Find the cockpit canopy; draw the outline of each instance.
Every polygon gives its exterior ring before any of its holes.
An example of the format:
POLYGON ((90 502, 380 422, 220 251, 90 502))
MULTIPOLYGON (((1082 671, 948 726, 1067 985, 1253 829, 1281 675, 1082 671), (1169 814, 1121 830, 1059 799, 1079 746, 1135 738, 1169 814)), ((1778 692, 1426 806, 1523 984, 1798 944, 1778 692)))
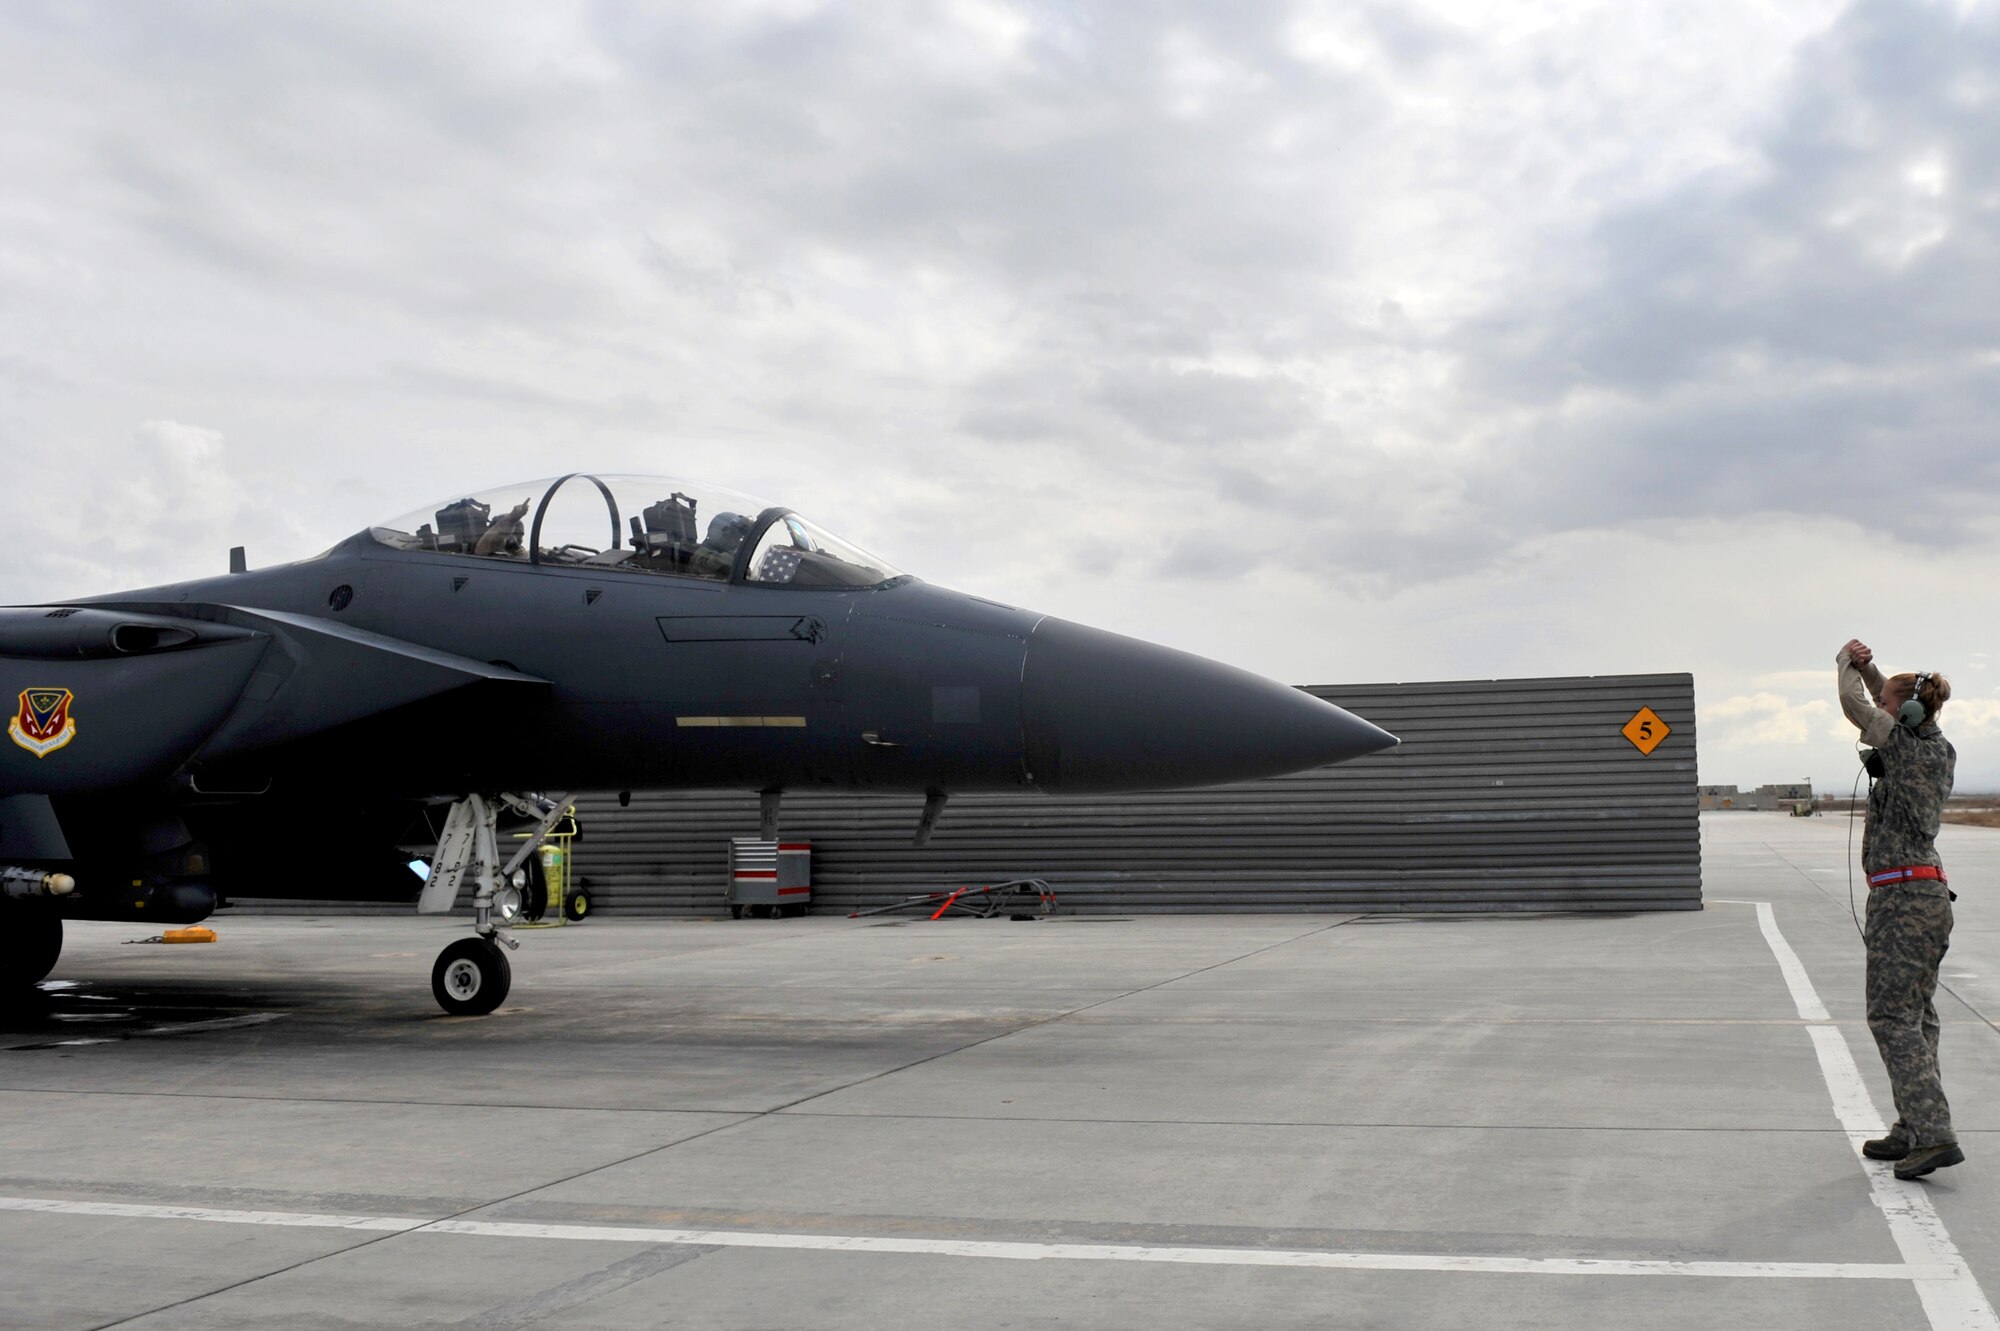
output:
POLYGON ((670 576, 807 588, 871 587, 904 575, 890 564, 786 509, 718 485, 653 477, 574 475, 526 482, 459 496, 371 529, 372 538, 391 548, 517 561, 538 566, 605 568, 670 576))

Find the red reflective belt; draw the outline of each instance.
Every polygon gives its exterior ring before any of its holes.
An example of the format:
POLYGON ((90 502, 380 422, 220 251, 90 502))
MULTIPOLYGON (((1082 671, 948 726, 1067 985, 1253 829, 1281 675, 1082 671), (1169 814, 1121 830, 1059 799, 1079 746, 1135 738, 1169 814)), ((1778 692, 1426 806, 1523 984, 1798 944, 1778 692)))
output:
POLYGON ((1870 888, 1917 880, 1933 880, 1943 883, 1948 882, 1945 873, 1938 866, 1909 866, 1885 870, 1869 875, 1867 880, 1870 888))

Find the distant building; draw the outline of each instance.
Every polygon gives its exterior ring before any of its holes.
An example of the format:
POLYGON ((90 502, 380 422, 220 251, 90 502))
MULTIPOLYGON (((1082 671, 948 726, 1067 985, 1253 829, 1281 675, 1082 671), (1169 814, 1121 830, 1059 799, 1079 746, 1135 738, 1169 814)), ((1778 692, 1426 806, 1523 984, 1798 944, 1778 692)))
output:
POLYGON ((1765 784, 1746 794, 1734 785, 1697 785, 1698 808, 1703 811, 1722 810, 1754 810, 1771 811, 1786 810, 1801 802, 1809 803, 1815 798, 1810 782, 1765 784))
POLYGON ((1742 808, 1740 790, 1734 785, 1697 785, 1698 808, 1703 811, 1742 808))

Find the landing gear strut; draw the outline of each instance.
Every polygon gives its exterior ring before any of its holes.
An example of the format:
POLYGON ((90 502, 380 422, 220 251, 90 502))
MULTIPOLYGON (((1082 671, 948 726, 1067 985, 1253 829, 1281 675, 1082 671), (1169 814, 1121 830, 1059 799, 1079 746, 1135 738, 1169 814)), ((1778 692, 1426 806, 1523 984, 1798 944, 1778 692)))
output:
POLYGON ((448 913, 468 877, 474 886, 474 937, 461 939, 444 948, 434 964, 432 978, 433 995, 447 1015, 465 1016, 490 1014, 505 1000, 511 985, 511 966, 505 952, 520 945, 499 931, 499 925, 510 925, 521 910, 521 893, 513 881, 519 868, 568 808, 568 795, 551 802, 537 796, 500 795, 490 799, 474 793, 452 804, 418 906, 419 914, 448 913), (541 820, 539 827, 502 866, 496 840, 497 817, 503 805, 541 820))

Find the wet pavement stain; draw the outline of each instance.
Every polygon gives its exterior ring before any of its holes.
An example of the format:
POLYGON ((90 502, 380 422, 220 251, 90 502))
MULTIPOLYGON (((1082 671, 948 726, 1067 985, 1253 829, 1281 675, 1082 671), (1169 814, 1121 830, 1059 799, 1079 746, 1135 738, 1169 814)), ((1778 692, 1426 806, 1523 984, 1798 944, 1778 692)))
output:
POLYGON ((0 1052, 24 1052, 108 1044, 132 1039, 183 1036, 266 1025, 284 1019, 284 1012, 243 1012, 241 1008, 190 1004, 163 1004, 94 991, 75 981, 46 981, 0 1006, 0 1040, 10 1036, 36 1036, 20 1043, 0 1044, 0 1052))

